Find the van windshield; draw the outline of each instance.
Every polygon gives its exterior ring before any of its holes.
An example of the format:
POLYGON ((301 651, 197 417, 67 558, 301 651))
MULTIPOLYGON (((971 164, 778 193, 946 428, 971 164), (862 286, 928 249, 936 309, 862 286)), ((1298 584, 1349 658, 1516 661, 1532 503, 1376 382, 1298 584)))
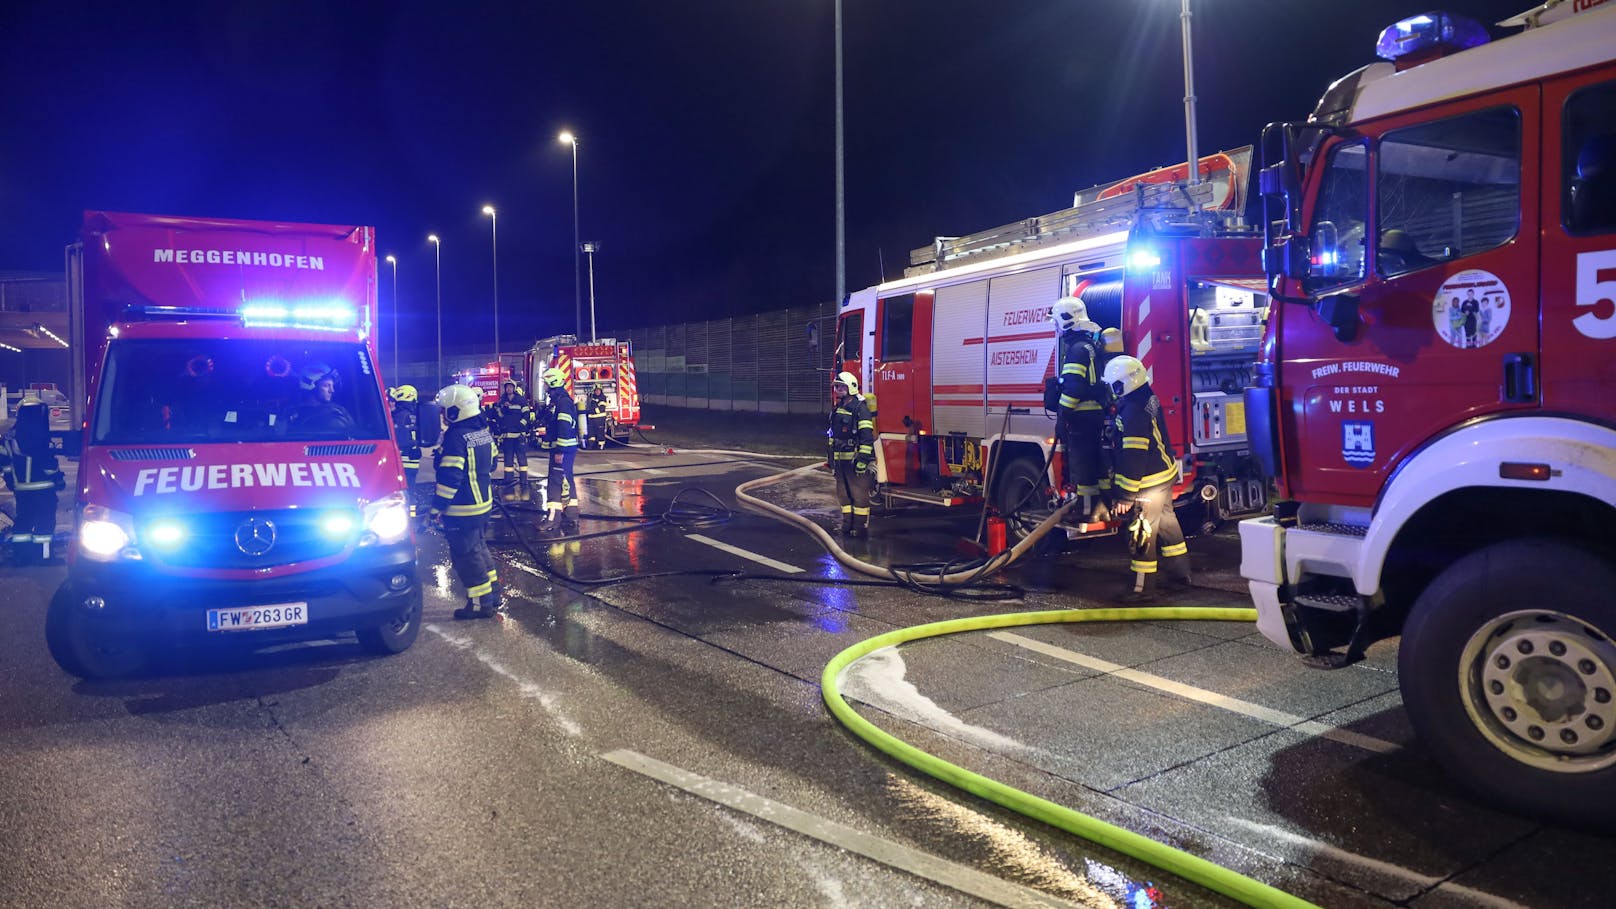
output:
POLYGON ((302 441, 336 439, 387 439, 388 425, 370 358, 363 345, 350 342, 292 342, 263 339, 155 340, 114 340, 109 347, 93 417, 91 439, 99 444, 164 444, 182 442, 302 441))

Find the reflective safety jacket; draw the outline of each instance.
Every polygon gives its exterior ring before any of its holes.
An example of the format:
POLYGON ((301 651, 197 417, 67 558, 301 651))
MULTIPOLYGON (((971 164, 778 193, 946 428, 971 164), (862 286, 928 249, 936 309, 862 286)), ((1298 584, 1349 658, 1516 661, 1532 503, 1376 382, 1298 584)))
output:
POLYGON ((828 431, 829 457, 835 461, 870 462, 874 460, 873 448, 874 426, 872 414, 860 395, 847 395, 840 400, 830 418, 828 431))
POLYGON ((403 467, 407 469, 419 467, 422 450, 419 427, 419 418, 416 405, 408 402, 397 402, 392 413, 392 420, 403 467))
POLYGON ((1160 399, 1155 396, 1149 383, 1119 398, 1115 425, 1115 487, 1131 495, 1174 483, 1180 466, 1173 454, 1160 399))
POLYGON ((576 404, 564 388, 551 389, 545 416, 545 432, 540 444, 546 450, 557 448, 577 447, 579 443, 578 418, 576 404))
POLYGON ((1103 349, 1090 332, 1065 331, 1059 337, 1059 360, 1060 406, 1064 412, 1103 411, 1109 395, 1103 383, 1100 368, 1103 349))
POLYGON ((4 461, 3 471, 5 485, 16 492, 47 490, 55 489, 62 474, 58 468, 56 457, 50 450, 47 441, 43 446, 25 448, 13 431, 4 438, 3 454, 0 459, 4 461))
POLYGON ((500 439, 516 439, 525 436, 531 429, 535 420, 533 410, 525 396, 519 394, 512 398, 502 398, 493 406, 496 420, 496 433, 500 439))
POLYGON ((495 456, 495 442, 483 418, 475 416, 451 424, 444 433, 434 459, 436 488, 431 510, 453 516, 471 516, 487 513, 492 507, 491 473, 495 456))

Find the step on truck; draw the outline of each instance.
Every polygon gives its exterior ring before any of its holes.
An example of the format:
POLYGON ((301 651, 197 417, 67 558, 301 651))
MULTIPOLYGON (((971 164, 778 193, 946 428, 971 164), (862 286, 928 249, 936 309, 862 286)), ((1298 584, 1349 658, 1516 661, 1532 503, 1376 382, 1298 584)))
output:
POLYGON ((1266 637, 1325 666, 1349 665, 1373 639, 1399 634, 1399 683, 1413 729, 1446 773, 1507 807, 1603 828, 1616 820, 1616 404, 1616 3, 1575 0, 1544 5, 1500 25, 1526 27, 1495 41, 1482 24, 1441 13, 1416 17, 1387 27, 1376 48, 1383 58, 1334 82, 1305 122, 1271 124, 1264 132, 1261 187, 1273 305, 1256 387, 1246 393, 1252 442, 1277 479, 1281 500, 1273 515, 1241 523, 1242 565, 1266 637))
MULTIPOLYGON (((1056 416, 1043 408, 1045 381, 1056 374, 1057 340, 1049 314, 1057 297, 1078 296, 1101 328, 1120 328, 1126 353, 1141 359, 1162 402, 1181 469, 1174 500, 1189 533, 1265 507, 1268 483, 1247 443, 1243 391, 1252 381, 1269 300, 1260 262, 1261 238, 1242 221, 1252 148, 1201 158, 1196 184, 1183 164, 1077 193, 1070 208, 970 235, 937 238, 931 246, 913 250, 905 277, 852 293, 839 310, 836 367, 853 373, 875 402, 877 494, 895 500, 950 507, 991 505, 1006 518, 1008 543, 1020 541, 1053 510, 1062 467, 1053 436, 1056 416)), ((1065 529, 1068 539, 1104 534, 1115 526, 1078 524, 1065 529)))
POLYGON ((422 599, 403 476, 375 357, 376 261, 373 228, 178 217, 91 211, 67 255, 73 366, 86 396, 75 523, 67 574, 48 611, 46 640, 64 670, 88 678, 138 673, 158 651, 176 647, 254 646, 354 633, 365 650, 388 655, 409 648, 420 630, 422 599))

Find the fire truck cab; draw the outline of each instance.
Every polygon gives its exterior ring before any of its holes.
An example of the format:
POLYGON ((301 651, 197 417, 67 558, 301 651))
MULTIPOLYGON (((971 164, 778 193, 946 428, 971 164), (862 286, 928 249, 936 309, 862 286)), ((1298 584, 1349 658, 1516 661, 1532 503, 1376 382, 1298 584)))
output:
POLYGON ((1253 443, 1280 484, 1276 515, 1242 523, 1242 560, 1264 636, 1333 667, 1353 661, 1374 638, 1400 634, 1399 682, 1414 729, 1445 768, 1472 787, 1515 809, 1607 827, 1616 816, 1616 557, 1610 529, 1616 522, 1616 14, 1616 2, 1573 0, 1548 4, 1507 23, 1526 30, 1492 42, 1484 26, 1446 14, 1421 15, 1386 28, 1377 50, 1387 61, 1366 66, 1332 84, 1307 122, 1273 124, 1264 131, 1265 253, 1274 302, 1256 387, 1246 393, 1253 443))
MULTIPOLYGON (((1183 464, 1176 495, 1190 530, 1265 507, 1267 484, 1247 446, 1242 392, 1250 383, 1268 307, 1259 258, 1260 239, 1240 225, 1250 148, 1202 159, 1203 182, 1187 186, 1183 165, 1080 193, 1070 209, 914 250, 906 277, 853 293, 841 308, 836 369, 854 372, 875 403, 878 492, 888 498, 952 507, 989 501, 1006 519, 1011 543, 1023 538, 1052 511, 1062 469, 1053 437, 1055 415, 1043 409, 1045 381, 1056 374, 1057 340, 1049 314, 1057 297, 1078 296, 1099 325, 1122 330, 1125 352, 1142 360, 1165 407, 1171 440, 1183 464)), ((1110 526, 1077 524, 1066 529, 1067 537, 1106 533, 1110 526)))

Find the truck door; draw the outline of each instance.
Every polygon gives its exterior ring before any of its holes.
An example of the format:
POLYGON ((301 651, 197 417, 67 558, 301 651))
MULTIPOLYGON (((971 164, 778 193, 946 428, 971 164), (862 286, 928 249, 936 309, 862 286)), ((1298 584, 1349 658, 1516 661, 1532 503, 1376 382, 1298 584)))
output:
POLYGON ((905 484, 910 481, 910 472, 919 466, 907 443, 909 427, 904 420, 923 426, 930 414, 930 331, 933 296, 931 291, 882 297, 878 302, 872 386, 877 392, 876 431, 887 483, 905 484))
POLYGON ((1538 112, 1536 87, 1501 92, 1453 105, 1438 118, 1425 110, 1325 146, 1309 219, 1313 248, 1308 290, 1320 301, 1311 311, 1293 306, 1284 315, 1285 384, 1304 427, 1291 452, 1295 497, 1324 492, 1352 505, 1370 506, 1395 466, 1416 448, 1465 419, 1538 406, 1533 370, 1538 360, 1538 112))
POLYGON ((1544 244, 1542 280, 1544 359, 1541 365, 1544 406, 1552 411, 1594 415, 1609 422, 1616 409, 1608 391, 1616 377, 1616 236, 1616 80, 1609 70, 1581 75, 1545 86, 1545 151, 1543 165, 1544 244))

